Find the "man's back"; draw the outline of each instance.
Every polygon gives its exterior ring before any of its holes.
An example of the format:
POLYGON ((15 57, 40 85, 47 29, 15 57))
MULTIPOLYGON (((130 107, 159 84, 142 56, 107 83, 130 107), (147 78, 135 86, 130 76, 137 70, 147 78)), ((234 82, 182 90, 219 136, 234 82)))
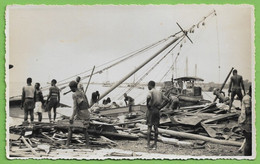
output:
POLYGON ((51 97, 49 98, 53 99, 57 99, 59 94, 59 88, 56 86, 51 86, 49 90, 51 95, 50 94, 51 97))
POLYGON ((72 97, 74 102, 73 101, 74 107, 72 108, 77 111, 76 113, 78 119, 89 120, 90 116, 90 114, 88 110, 88 104, 83 92, 82 92, 78 90, 74 93, 73 93, 72 97))
POLYGON ((25 98, 34 98, 34 96, 35 88, 33 86, 29 85, 25 86, 24 85, 23 90, 25 98))
POLYGON ((241 84, 243 83, 243 79, 242 76, 238 75, 233 75, 231 78, 232 86, 232 90, 239 89, 241 89, 241 84))
POLYGON ((149 104, 151 106, 160 106, 162 104, 163 96, 162 98, 162 93, 154 88, 150 90, 148 95, 148 99, 150 96, 151 100, 149 104))

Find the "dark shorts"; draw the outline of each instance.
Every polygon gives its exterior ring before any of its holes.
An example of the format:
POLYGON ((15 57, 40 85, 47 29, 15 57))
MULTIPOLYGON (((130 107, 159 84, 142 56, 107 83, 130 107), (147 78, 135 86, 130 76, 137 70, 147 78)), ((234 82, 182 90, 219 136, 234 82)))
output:
POLYGON ((50 99, 50 101, 48 103, 47 108, 49 112, 52 108, 57 108, 58 106, 58 100, 56 99, 50 99))
POLYGON ((243 97, 241 90, 242 89, 236 89, 232 91, 231 94, 231 100, 234 100, 234 96, 235 98, 236 94, 241 102, 243 97))
POLYGON ((25 110, 33 110, 35 108, 35 104, 34 99, 25 99, 24 104, 23 105, 25 110))
POLYGON ((151 107, 147 109, 146 116, 146 124, 149 126, 153 126, 151 125, 158 126, 159 126, 160 118, 159 109, 155 107, 151 107))

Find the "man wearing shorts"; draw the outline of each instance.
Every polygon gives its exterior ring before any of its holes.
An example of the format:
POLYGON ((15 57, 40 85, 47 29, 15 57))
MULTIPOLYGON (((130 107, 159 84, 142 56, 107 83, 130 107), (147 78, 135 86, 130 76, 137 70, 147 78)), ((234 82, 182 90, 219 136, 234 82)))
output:
POLYGON ((146 123, 148 126, 147 147, 148 149, 152 148, 157 149, 158 131, 158 129, 160 118, 159 110, 161 109, 163 104, 163 100, 169 101, 167 97, 163 95, 163 93, 155 89, 155 83, 154 81, 150 81, 148 84, 149 94, 148 92, 147 99, 147 108, 146 119, 146 123), (151 133, 152 125, 154 128, 155 133, 154 142, 154 146, 153 144, 150 148, 150 143, 151 133))
POLYGON ((32 123, 34 120, 34 116, 35 100, 35 88, 31 85, 32 81, 32 78, 27 78, 27 86, 24 86, 22 90, 22 96, 21 105, 21 109, 25 110, 24 111, 24 122, 28 122, 28 114, 30 114, 30 119, 32 123))
POLYGON ((233 70, 233 76, 231 78, 228 92, 229 96, 231 92, 231 100, 229 104, 229 112, 231 112, 232 102, 233 104, 234 98, 237 95, 240 101, 242 102, 243 94, 242 96, 241 88, 241 86, 244 92, 244 96, 245 94, 245 90, 243 82, 243 77, 237 74, 237 70, 233 70))
MULTIPOLYGON (((71 90, 73 93, 72 97, 73 101, 73 112, 70 118, 70 123, 73 124, 73 121, 76 120, 82 120, 84 125, 83 132, 85 136, 86 144, 86 146, 89 146, 89 137, 87 129, 88 129, 90 120, 90 114, 88 110, 88 104, 85 96, 83 92, 79 91, 78 87, 77 86, 77 82, 73 81, 71 81, 69 85, 71 90)), ((70 127, 68 137, 67 146, 69 146, 71 138, 72 138, 72 130, 70 127)))
POLYGON ((49 120, 51 122, 56 121, 55 120, 56 118, 56 109, 59 105, 60 101, 60 91, 58 87, 56 85, 57 82, 54 78, 51 82, 51 86, 52 85, 49 89, 49 93, 46 103, 47 103, 47 107, 49 120), (53 107, 54 116, 54 120, 52 121, 51 118, 51 110, 53 107))
POLYGON ((40 83, 36 83, 35 86, 35 103, 36 101, 35 106, 34 113, 35 111, 38 115, 38 121, 41 122, 42 120, 42 114, 43 110, 44 100, 42 92, 40 88, 40 83))

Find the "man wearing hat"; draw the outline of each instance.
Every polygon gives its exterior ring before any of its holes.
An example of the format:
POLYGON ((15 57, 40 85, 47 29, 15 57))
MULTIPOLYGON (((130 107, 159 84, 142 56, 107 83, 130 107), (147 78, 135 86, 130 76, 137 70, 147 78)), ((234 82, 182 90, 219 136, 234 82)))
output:
MULTIPOLYGON (((88 134, 87 129, 89 125, 90 118, 90 114, 88 110, 88 104, 85 96, 83 92, 79 91, 78 86, 77 88, 78 83, 75 81, 71 81, 69 84, 69 86, 71 90, 73 93, 72 97, 73 101, 73 112, 70 118, 70 123, 73 124, 73 121, 76 120, 83 120, 84 127, 83 131, 85 136, 86 141, 86 145, 89 146, 89 138, 88 134)), ((70 141, 72 137, 72 131, 71 128, 69 132, 67 146, 70 144, 70 141)))

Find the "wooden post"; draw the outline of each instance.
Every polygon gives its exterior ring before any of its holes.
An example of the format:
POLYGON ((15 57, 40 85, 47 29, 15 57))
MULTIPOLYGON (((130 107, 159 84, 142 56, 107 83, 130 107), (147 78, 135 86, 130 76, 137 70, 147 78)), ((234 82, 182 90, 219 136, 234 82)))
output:
POLYGON ((85 95, 87 91, 89 85, 94 72, 95 68, 95 66, 94 66, 91 73, 90 77, 85 90, 84 93, 85 95))

